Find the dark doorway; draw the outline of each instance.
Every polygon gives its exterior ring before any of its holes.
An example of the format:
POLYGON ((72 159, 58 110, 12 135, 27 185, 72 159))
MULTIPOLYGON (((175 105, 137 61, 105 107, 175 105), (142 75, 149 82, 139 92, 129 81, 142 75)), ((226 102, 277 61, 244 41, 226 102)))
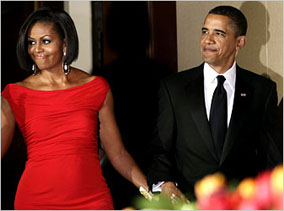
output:
MULTIPOLYGON (((146 174, 151 161, 150 144, 152 131, 154 127, 158 108, 157 105, 159 84, 161 79, 172 73, 177 71, 177 56, 176 23, 175 2, 149 2, 141 1, 137 2, 131 1, 117 2, 103 2, 102 13, 103 52, 102 53, 103 63, 101 71, 95 74, 102 74, 110 85, 114 101, 114 109, 115 115, 121 134, 124 145, 128 151, 142 170, 146 174)), ((135 195, 136 197, 140 194, 135 186, 126 180, 113 169, 110 162, 106 162, 102 167, 107 182, 112 194, 115 209, 122 209, 128 206, 134 206, 135 195)))

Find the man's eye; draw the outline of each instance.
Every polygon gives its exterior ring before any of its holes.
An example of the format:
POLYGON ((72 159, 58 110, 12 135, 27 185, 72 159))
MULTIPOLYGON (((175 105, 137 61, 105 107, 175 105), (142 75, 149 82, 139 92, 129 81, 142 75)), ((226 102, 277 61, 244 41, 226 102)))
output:
POLYGON ((216 32, 216 35, 219 36, 223 36, 224 38, 225 34, 221 32, 216 32))
POLYGON ((202 29, 202 34, 207 34, 208 32, 209 31, 203 30, 202 29))
POLYGON ((41 42, 44 44, 48 44, 52 41, 45 39, 41 42))
POLYGON ((28 45, 34 45, 35 43, 35 41, 29 40, 28 41, 28 45))

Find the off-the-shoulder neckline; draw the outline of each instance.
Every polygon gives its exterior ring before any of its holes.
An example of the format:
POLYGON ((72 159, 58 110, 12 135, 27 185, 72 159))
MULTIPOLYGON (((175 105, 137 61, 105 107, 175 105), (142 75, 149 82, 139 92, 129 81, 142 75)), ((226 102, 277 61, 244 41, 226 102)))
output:
POLYGON ((34 92, 61 92, 68 91, 76 89, 82 88, 91 84, 98 78, 100 77, 98 76, 96 76, 96 77, 92 79, 92 80, 80 85, 75 86, 63 89, 53 90, 38 90, 29 88, 15 83, 12 83, 12 85, 28 90, 34 92))

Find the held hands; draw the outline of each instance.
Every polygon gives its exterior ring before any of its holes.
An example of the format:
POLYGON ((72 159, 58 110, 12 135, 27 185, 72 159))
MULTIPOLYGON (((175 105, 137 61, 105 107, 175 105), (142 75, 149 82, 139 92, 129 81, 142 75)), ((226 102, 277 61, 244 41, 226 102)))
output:
POLYGON ((151 191, 146 191, 149 189, 147 187, 147 190, 143 187, 141 186, 140 185, 139 191, 141 194, 142 195, 148 200, 151 201, 153 199, 153 195, 151 191))
POLYGON ((138 209, 159 210, 194 210, 194 203, 189 203, 189 201, 183 194, 175 185, 173 182, 166 182, 160 186, 162 190, 163 191, 159 194, 152 194, 151 191, 146 191, 148 190, 141 187, 140 188, 140 192, 147 200, 143 199, 137 204, 138 208, 138 209))
POLYGON ((162 195, 170 199, 172 203, 172 204, 185 203, 187 204, 191 202, 184 196, 184 195, 176 186, 174 183, 175 182, 168 181, 170 182, 166 182, 161 186, 162 190, 161 195, 162 195))

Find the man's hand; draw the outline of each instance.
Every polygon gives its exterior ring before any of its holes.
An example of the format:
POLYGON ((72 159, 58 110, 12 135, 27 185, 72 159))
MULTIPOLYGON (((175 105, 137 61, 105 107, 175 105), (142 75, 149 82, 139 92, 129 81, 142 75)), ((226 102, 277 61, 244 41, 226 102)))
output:
POLYGON ((175 182, 168 181, 170 182, 166 182, 163 184, 161 186, 162 191, 161 194, 167 197, 171 200, 173 204, 180 203, 189 203, 189 201, 184 195, 176 186, 174 183, 175 182))

